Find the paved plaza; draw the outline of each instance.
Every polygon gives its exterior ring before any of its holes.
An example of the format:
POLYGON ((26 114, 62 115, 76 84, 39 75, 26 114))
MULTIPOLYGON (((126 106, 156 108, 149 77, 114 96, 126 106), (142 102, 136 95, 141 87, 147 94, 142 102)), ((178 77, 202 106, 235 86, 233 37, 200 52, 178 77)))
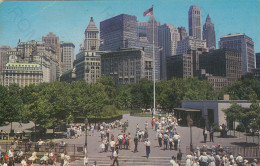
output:
MULTIPOLYGON (((124 122, 128 120, 129 125, 125 133, 130 133, 132 138, 132 148, 128 150, 119 150, 119 161, 120 165, 169 165, 170 158, 177 155, 177 150, 164 150, 163 147, 160 147, 156 138, 156 132, 152 129, 151 124, 151 117, 136 117, 125 114, 121 121, 124 122), (146 156, 144 142, 138 142, 138 152, 134 153, 133 151, 134 147, 133 139, 136 132, 136 125, 138 124, 140 129, 142 130, 146 129, 144 124, 147 120, 148 124, 148 130, 149 138, 151 142, 151 149, 150 158, 146 160, 146 156)), ((101 140, 99 132, 95 130, 95 136, 87 136, 88 142, 88 146, 87 148, 89 156, 89 162, 91 166, 96 160, 99 165, 111 165, 113 160, 110 160, 111 152, 109 147, 109 152, 104 152, 100 153, 101 149, 100 148, 101 140)), ((214 135, 214 143, 209 141, 209 136, 208 139, 207 145, 213 145, 220 144, 223 146, 240 146, 246 145, 246 141, 253 143, 253 138, 251 137, 246 137, 242 134, 235 133, 236 135, 241 137, 229 138, 220 138, 217 131, 214 135)), ((182 164, 184 164, 187 149, 190 145, 190 128, 188 127, 178 126, 177 131, 180 134, 181 138, 180 148, 184 154, 182 164)), ((194 147, 198 146, 202 146, 204 144, 203 140, 202 129, 197 127, 192 127, 192 139, 194 147)), ((78 144, 85 145, 85 135, 83 135, 78 138, 74 139, 62 139, 64 141, 68 144, 78 144)), ((112 133, 117 139, 118 134, 122 132, 121 128, 110 129, 110 137, 112 133)), ((13 126, 15 130, 25 129, 26 127, 30 127, 30 124, 20 126, 18 125, 20 124, 15 122, 13 126)), ((83 156, 81 159, 72 162, 71 165, 76 166, 83 165, 83 156)), ((1 129, 9 130, 8 125, 0 128, 1 129)), ((61 139, 56 139, 55 142, 60 142, 61 139)), ((254 142, 257 142, 257 137, 255 137, 254 142)))

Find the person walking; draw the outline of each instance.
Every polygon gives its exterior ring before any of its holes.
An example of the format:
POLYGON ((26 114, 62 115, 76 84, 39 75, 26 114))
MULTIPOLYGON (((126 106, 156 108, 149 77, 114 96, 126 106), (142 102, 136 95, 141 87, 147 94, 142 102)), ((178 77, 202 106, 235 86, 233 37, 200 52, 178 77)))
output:
POLYGON ((206 126, 203 130, 204 143, 206 143, 207 137, 207 130, 206 126))
POLYGON ((176 157, 174 156, 172 156, 172 159, 170 161, 170 166, 179 166, 176 160, 176 157))
POLYGON ((146 154, 147 160, 149 158, 150 150, 151 142, 150 144, 149 138, 147 138, 144 144, 146 147, 146 154))
POLYGON ((214 142, 213 138, 214 132, 214 130, 212 126, 211 125, 210 132, 210 143, 211 141, 214 142))
POLYGON ((113 153, 113 164, 112 165, 114 166, 116 162, 117 166, 119 166, 118 157, 118 149, 117 147, 113 153))
POLYGON ((136 135, 134 139, 135 148, 134 149, 134 153, 139 151, 138 150, 138 148, 137 150, 138 144, 138 136, 136 135))

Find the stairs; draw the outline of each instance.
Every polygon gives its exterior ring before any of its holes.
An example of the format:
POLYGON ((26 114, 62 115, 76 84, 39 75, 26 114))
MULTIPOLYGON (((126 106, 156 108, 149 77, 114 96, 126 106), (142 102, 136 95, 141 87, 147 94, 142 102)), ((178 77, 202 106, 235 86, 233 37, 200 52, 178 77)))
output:
MULTIPOLYGON (((160 166, 169 166, 170 164, 170 157, 149 157, 147 160, 146 157, 132 156, 119 156, 118 160, 120 166, 160 166)), ((112 165, 113 161, 114 160, 111 160, 109 156, 105 157, 101 156, 89 156, 89 163, 87 163, 91 166, 95 163, 93 162, 96 161, 98 166, 108 166, 112 165)), ((83 158, 79 159, 81 160, 76 160, 70 163, 71 166, 83 166, 84 160, 83 162, 83 158)), ((185 165, 185 160, 183 160, 181 164, 181 165, 185 165)))

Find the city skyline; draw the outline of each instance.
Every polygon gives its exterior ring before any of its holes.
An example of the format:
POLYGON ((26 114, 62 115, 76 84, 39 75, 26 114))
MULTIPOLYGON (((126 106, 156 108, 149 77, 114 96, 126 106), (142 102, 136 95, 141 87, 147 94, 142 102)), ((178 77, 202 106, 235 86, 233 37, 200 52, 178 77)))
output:
POLYGON ((123 13, 136 16, 138 21, 148 21, 149 17, 142 17, 143 12, 149 8, 154 4, 154 18, 162 23, 172 24, 176 28, 182 26, 188 31, 188 10, 191 5, 196 5, 200 7, 201 11, 201 24, 202 26, 205 22, 208 13, 215 27, 216 35, 216 41, 218 44, 220 37, 228 34, 243 33, 252 38, 255 43, 255 52, 260 52, 260 33, 259 35, 260 24, 255 20, 259 20, 260 16, 259 9, 260 11, 260 1, 255 0, 248 3, 245 1, 232 1, 225 2, 221 0, 217 3, 213 1, 179 1, 175 1, 145 1, 136 1, 134 4, 129 1, 112 1, 108 2, 100 1, 80 1, 74 2, 70 1, 62 2, 53 1, 43 2, 24 2, 4 2, 0 4, 0 19, 1 23, 0 34, 0 45, 8 45, 12 47, 16 47, 19 40, 24 41, 34 40, 41 41, 41 38, 50 32, 52 32, 60 37, 60 41, 72 41, 75 45, 75 56, 79 51, 79 45, 83 43, 85 30, 88 25, 90 17, 92 16, 99 30, 100 30, 100 22, 123 13), (131 7, 135 5, 135 9, 131 7), (66 8, 66 12, 60 12, 65 10, 66 8))

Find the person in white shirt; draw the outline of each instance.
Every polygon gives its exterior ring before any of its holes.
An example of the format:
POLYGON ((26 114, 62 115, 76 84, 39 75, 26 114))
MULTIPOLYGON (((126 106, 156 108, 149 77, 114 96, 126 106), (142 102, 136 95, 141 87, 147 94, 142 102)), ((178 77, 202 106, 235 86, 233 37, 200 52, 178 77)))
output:
POLYGON ((192 164, 192 157, 191 153, 187 155, 186 158, 186 162, 185 166, 191 166, 192 164))
POLYGON ((114 166, 115 164, 116 162, 117 164, 117 166, 119 166, 118 159, 118 149, 116 149, 113 153, 113 164, 112 165, 114 166))
POLYGON ((63 166, 69 166, 70 164, 69 165, 70 161, 70 157, 66 151, 64 158, 64 162, 63 166))
POLYGON ((21 166, 27 166, 26 158, 22 158, 24 159, 21 161, 21 166))
POLYGON ((109 143, 111 148, 112 154, 111 159, 113 157, 113 153, 115 149, 115 141, 113 140, 111 140, 110 143, 109 143))
POLYGON ((88 153, 87 153, 84 158, 84 166, 88 166, 88 153))
POLYGON ((16 155, 17 162, 19 162, 20 163, 23 156, 23 152, 20 148, 18 152, 17 153, 17 157, 16 155))
POLYGON ((172 159, 170 161, 171 166, 179 166, 179 165, 176 161, 176 157, 172 156, 172 159))
POLYGON ((241 166, 243 163, 243 158, 240 153, 239 153, 236 159, 238 166, 241 166))
POLYGON ((147 138, 145 142, 144 143, 145 147, 146 145, 146 156, 148 160, 150 152, 151 141, 150 143, 149 138, 147 138))

